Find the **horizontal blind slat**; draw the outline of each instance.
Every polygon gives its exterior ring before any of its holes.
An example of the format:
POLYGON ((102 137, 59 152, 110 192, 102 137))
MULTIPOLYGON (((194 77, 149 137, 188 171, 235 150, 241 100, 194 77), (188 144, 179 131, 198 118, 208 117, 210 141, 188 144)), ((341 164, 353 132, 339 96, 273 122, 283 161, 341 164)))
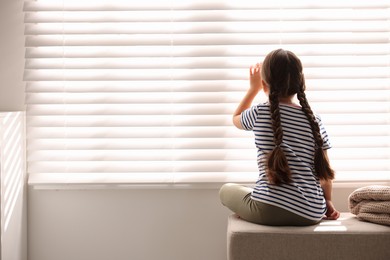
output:
MULTIPOLYGON (((41 58, 27 59, 25 65, 26 69, 36 70, 37 69, 83 69, 87 68, 92 69, 145 69, 156 68, 160 69, 181 68, 207 68, 216 69, 222 67, 232 69, 247 68, 247 65, 253 63, 254 57, 206 57, 161 57, 129 58, 118 57, 118 58, 66 58, 41 58)), ((358 67, 386 67, 388 65, 390 58, 388 55, 377 55, 373 56, 363 55, 343 56, 344 60, 338 60, 338 56, 332 56, 328 55, 327 57, 315 56, 305 56, 301 57, 301 61, 305 64, 305 68, 333 68, 338 67, 342 69, 358 67)))
MULTIPOLYGON (((90 141, 80 144, 81 138, 73 139, 72 136, 67 139, 64 137, 56 136, 51 139, 34 139, 30 137, 29 141, 31 143, 29 151, 32 153, 47 150, 71 149, 76 150, 91 150, 95 149, 100 150, 125 150, 130 151, 140 149, 215 149, 250 149, 253 157, 253 145, 250 138, 237 137, 233 135, 225 138, 218 138, 213 135, 189 138, 173 136, 161 137, 157 135, 149 139, 144 137, 134 138, 128 138, 127 136, 110 138, 110 136, 101 138, 93 137, 90 141), (179 140, 172 140, 174 138, 179 140)), ((378 154, 368 154, 367 158, 375 157, 388 158, 389 141, 383 142, 386 136, 368 137, 362 136, 359 138, 366 138, 359 146, 353 139, 342 140, 341 137, 332 139, 332 147, 336 149, 335 156, 330 157, 335 159, 348 157, 350 155, 340 152, 350 148, 352 150, 361 149, 361 154, 368 153, 374 150, 379 151, 378 154)), ((47 138, 51 136, 45 136, 47 138)))
POLYGON ((282 34, 280 32, 270 33, 238 33, 234 34, 224 33, 181 34, 160 34, 110 35, 105 34, 95 35, 44 35, 36 36, 26 35, 26 47, 49 46, 61 46, 65 43, 70 46, 123 46, 134 45, 157 46, 164 45, 169 46, 173 43, 176 45, 236 45, 240 44, 247 45, 258 45, 260 41, 264 44, 275 44, 275 42, 282 42, 288 44, 297 44, 304 42, 307 44, 336 44, 347 43, 351 44, 384 43, 388 43, 388 32, 385 31, 381 32, 360 32, 354 33, 338 32, 316 33, 318 32, 282 34))
POLYGON ((65 1, 25 1, 23 11, 38 11, 42 10, 49 11, 79 11, 83 10, 90 11, 112 11, 135 10, 164 10, 169 11, 173 8, 176 10, 208 10, 219 9, 223 10, 250 9, 281 9, 281 4, 283 4, 283 9, 313 9, 328 8, 337 9, 350 8, 361 9, 384 8, 390 8, 390 3, 386 0, 357 1, 352 0, 338 1, 330 1, 318 3, 309 0, 293 1, 295 2, 285 1, 282 2, 278 1, 265 2, 228 0, 230 1, 220 0, 208 1, 204 0, 200 1, 188 0, 157 1, 153 0, 145 0, 141 2, 131 2, 120 0, 98 0, 91 4, 87 2, 82 2, 75 0, 69 0, 65 1))
POLYGON ((96 11, 92 12, 88 11, 74 11, 70 12, 54 11, 26 11, 24 18, 25 23, 34 23, 71 22, 86 22, 90 23, 103 22, 140 22, 144 21, 163 22, 173 21, 180 22, 226 21, 279 21, 283 16, 283 21, 355 21, 367 21, 388 19, 390 15, 386 9, 377 8, 365 9, 363 13, 355 9, 328 9, 323 8, 319 9, 294 9, 288 10, 280 9, 276 11, 280 14, 276 16, 274 12, 259 9, 255 10, 198 10, 194 11, 182 10, 176 10, 169 12, 159 10, 149 11, 96 11))
MULTIPOLYGON (((80 93, 87 92, 91 93, 98 92, 152 92, 163 92, 167 90, 183 92, 214 92, 245 91, 248 84, 247 78, 240 80, 206 80, 190 81, 186 80, 164 81, 139 80, 127 81, 38 81, 26 82, 26 93, 48 92, 53 93, 63 93, 64 91, 74 93, 80 93)), ((353 92, 356 90, 367 90, 367 84, 370 90, 388 90, 390 87, 389 79, 371 78, 369 79, 307 79, 306 84, 309 91, 335 91, 335 92, 347 90, 353 92)))
MULTIPOLYGON (((159 108, 157 111, 154 105, 142 103, 132 104, 125 103, 118 105, 117 103, 109 104, 104 104, 76 104, 71 106, 68 104, 33 104, 29 105, 29 114, 31 119, 35 116, 57 116, 58 114, 75 115, 125 115, 165 115, 169 114, 182 115, 202 115, 231 114, 234 112, 234 104, 213 104, 209 103, 199 104, 194 103, 190 104, 184 104, 180 103, 176 104, 168 103, 155 103, 159 108)), ((345 114, 370 113, 387 113, 390 109, 390 103, 386 101, 358 102, 350 101, 333 101, 331 108, 327 102, 311 102, 311 106, 317 113, 336 114, 341 112, 345 114)))
MULTIPOLYGON (((216 69, 212 68, 198 69, 181 69, 174 68, 170 69, 114 69, 83 69, 79 70, 73 69, 67 69, 63 70, 55 69, 51 69, 33 70, 25 69, 24 76, 24 80, 29 81, 57 81, 61 80, 76 81, 105 80, 119 81, 128 80, 173 80, 171 79, 183 80, 242 80, 247 78, 247 69, 216 69)), ((368 78, 381 78, 386 79, 388 75, 387 67, 380 67, 360 68, 355 67, 351 68, 329 68, 313 69, 309 68, 305 69, 305 76, 309 79, 323 79, 331 77, 334 79, 341 78, 357 78, 361 79, 368 78)))
MULTIPOLYGON (((77 162, 73 161, 67 162, 60 161, 48 162, 30 162, 30 172, 33 173, 41 172, 45 173, 68 172, 87 172, 91 173, 100 172, 104 173, 115 172, 146 172, 183 172, 237 172, 241 170, 244 172, 256 172, 258 166, 251 160, 234 162, 221 160, 222 161, 177 161, 173 162, 169 161, 154 161, 153 164, 136 161, 126 162, 117 161, 103 162, 102 161, 96 162, 77 162)), ((342 171, 348 170, 353 171, 389 171, 388 161, 387 159, 379 160, 368 159, 366 160, 334 160, 333 162, 336 168, 342 171)))
MULTIPOLYGON (((141 126, 157 127, 162 126, 189 126, 193 127, 204 126, 231 126, 231 115, 177 115, 173 116, 167 115, 139 115, 117 116, 101 116, 97 117, 89 116, 66 116, 60 115, 57 117, 45 117, 35 118, 28 121, 28 126, 36 126, 40 125, 45 126, 87 127, 94 127, 103 126, 107 124, 111 126, 123 127, 130 126, 136 127, 141 126)), ((327 125, 384 125, 388 124, 388 113, 372 113, 370 114, 362 113, 360 114, 322 114, 321 116, 327 125)))
POLYGON ((142 172, 146 173, 151 172, 210 172, 237 172, 241 170, 245 172, 256 171, 257 165, 251 161, 238 162, 218 161, 199 161, 195 162, 191 161, 177 161, 173 163, 169 161, 154 161, 154 164, 134 161, 130 162, 79 162, 81 163, 73 162, 63 162, 59 161, 55 162, 30 162, 30 167, 29 171, 32 173, 40 172, 45 173, 68 172, 90 172, 88 173, 101 172, 106 173, 113 172, 142 172))
POLYGON ((174 25, 171 21, 163 22, 146 22, 128 23, 124 22, 120 23, 106 23, 102 22, 98 23, 41 23, 27 24, 25 27, 25 35, 55 35, 61 32, 69 35, 74 34, 93 35, 140 34, 195 34, 228 33, 237 34, 248 33, 271 33, 281 30, 285 33, 303 33, 309 31, 312 33, 335 33, 339 32, 356 33, 363 32, 361 33, 387 32, 388 25, 385 22, 388 18, 382 20, 372 21, 312 21, 308 24, 307 21, 290 21, 282 25, 279 21, 265 21, 259 22, 255 21, 243 22, 232 22, 228 21, 220 22, 175 22, 174 25))
MULTIPOLYGON (((169 45, 151 46, 145 45, 141 46, 137 45, 115 46, 101 46, 97 45, 93 46, 39 46, 39 48, 26 46, 26 58, 97 58, 114 57, 118 58, 135 57, 147 58, 172 57, 221 57, 225 58, 228 57, 245 56, 253 59, 253 61, 264 57, 269 51, 280 47, 279 40, 269 44, 256 44, 250 45, 243 43, 239 44, 211 45, 213 44, 195 45, 175 45, 175 49, 169 45)), ((388 50, 388 42, 360 43, 353 42, 349 43, 344 42, 340 43, 328 43, 312 44, 300 41, 299 46, 295 44, 282 43, 286 49, 294 49, 296 54, 303 58, 306 56, 321 56, 317 59, 327 59, 328 56, 337 56, 337 58, 341 58, 345 56, 353 56, 357 57, 367 55, 385 56, 389 55, 388 50)))
MULTIPOLYGON (((29 104, 65 104, 71 106, 74 104, 137 104, 162 104, 166 106, 169 104, 178 104, 179 108, 183 104, 211 104, 216 105, 224 103, 233 104, 239 102, 245 93, 227 92, 215 92, 211 94, 210 92, 182 92, 176 91, 174 97, 168 88, 166 92, 162 92, 144 93, 140 92, 120 93, 120 96, 116 93, 77 93, 65 92, 60 96, 56 93, 27 93, 26 99, 29 104)), ((337 102, 361 102, 363 106, 367 102, 382 102, 386 103, 390 98, 390 90, 357 90, 353 92, 345 91, 337 91, 337 97, 334 91, 308 91, 307 95, 310 100, 314 102, 333 102, 337 104, 337 102)))

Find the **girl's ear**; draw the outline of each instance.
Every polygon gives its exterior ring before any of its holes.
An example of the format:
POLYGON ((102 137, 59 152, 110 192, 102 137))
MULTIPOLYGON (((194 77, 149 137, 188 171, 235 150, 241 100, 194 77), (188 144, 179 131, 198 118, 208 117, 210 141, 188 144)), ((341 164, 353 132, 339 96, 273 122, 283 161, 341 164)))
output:
POLYGON ((269 93, 269 88, 267 84, 264 80, 262 80, 262 84, 264 92, 268 95, 269 93))

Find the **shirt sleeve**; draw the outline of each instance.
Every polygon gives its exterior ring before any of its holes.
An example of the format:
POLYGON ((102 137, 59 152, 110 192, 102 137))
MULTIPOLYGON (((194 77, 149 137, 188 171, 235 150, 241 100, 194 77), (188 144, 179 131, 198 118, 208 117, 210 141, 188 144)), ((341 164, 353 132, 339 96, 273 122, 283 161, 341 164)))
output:
POLYGON ((325 150, 332 148, 332 146, 329 137, 325 128, 323 124, 320 116, 316 115, 316 118, 319 125, 321 135, 324 143, 322 148, 325 150))
POLYGON ((241 113, 241 118, 240 116, 241 122, 241 126, 242 124, 243 129, 248 131, 253 130, 253 128, 255 124, 257 118, 258 112, 257 106, 252 106, 241 113))

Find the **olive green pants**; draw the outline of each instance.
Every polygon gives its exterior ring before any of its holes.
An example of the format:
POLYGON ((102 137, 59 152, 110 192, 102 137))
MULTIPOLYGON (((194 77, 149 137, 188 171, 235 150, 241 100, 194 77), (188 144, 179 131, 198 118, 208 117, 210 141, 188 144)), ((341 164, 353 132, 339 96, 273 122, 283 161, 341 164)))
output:
POLYGON ((284 209, 268 204, 251 199, 251 194, 253 189, 241 185, 228 183, 222 186, 219 192, 221 203, 235 213, 241 218, 247 221, 258 224, 277 226, 305 226, 317 224, 319 221, 310 220, 284 209))

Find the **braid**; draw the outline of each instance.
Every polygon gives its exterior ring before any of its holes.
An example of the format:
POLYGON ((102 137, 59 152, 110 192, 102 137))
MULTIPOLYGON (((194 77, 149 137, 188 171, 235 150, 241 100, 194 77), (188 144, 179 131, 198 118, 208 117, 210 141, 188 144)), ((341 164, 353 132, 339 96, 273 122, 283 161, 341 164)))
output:
POLYGON ((271 116, 273 132, 274 132, 274 140, 275 146, 280 146, 282 142, 283 134, 281 124, 281 118, 279 106, 279 102, 278 95, 276 91, 273 91, 270 95, 269 97, 270 105, 271 116))
POLYGON ((271 90, 269 97, 270 104, 271 118, 272 126, 274 134, 274 140, 275 146, 273 150, 269 154, 267 162, 267 176, 271 184, 272 183, 278 185, 282 183, 291 183, 291 172, 284 152, 281 146, 283 137, 283 132, 281 124, 281 120, 279 106, 279 95, 277 91, 271 90))
POLYGON ((307 100, 306 96, 304 92, 305 86, 303 78, 302 80, 302 86, 298 92, 297 97, 304 112, 310 124, 315 142, 315 147, 314 164, 316 173, 319 178, 326 180, 334 178, 334 172, 331 168, 328 159, 325 155, 324 151, 322 148, 324 143, 321 135, 319 125, 315 118, 314 114, 307 100))
POLYGON ((303 110, 305 114, 309 121, 311 128, 313 132, 313 136, 315 140, 316 148, 321 148, 323 145, 323 140, 321 135, 320 132, 319 126, 317 122, 309 104, 306 97, 305 93, 301 91, 300 90, 297 94, 298 99, 303 110))

